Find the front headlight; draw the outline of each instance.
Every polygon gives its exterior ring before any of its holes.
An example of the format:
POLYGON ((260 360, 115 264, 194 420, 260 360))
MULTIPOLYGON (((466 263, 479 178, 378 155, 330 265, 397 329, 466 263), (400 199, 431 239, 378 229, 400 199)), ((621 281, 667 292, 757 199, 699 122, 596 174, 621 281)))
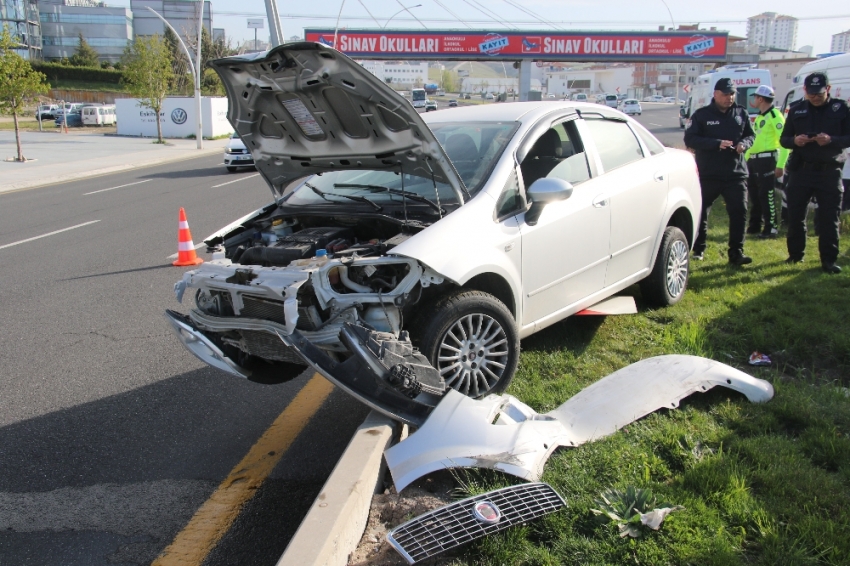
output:
POLYGON ((232 154, 233 152, 232 148, 228 147, 225 148, 225 153, 228 154, 232 154))

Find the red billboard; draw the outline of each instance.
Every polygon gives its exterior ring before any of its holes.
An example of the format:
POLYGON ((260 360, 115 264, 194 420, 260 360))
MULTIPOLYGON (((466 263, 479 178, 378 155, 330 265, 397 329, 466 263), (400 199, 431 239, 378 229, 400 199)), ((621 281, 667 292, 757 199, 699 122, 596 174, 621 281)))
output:
POLYGON ((725 32, 680 31, 676 32, 576 32, 562 33, 532 32, 468 33, 457 31, 392 31, 384 32, 372 30, 342 29, 336 33, 336 45, 334 45, 334 29, 305 29, 305 39, 335 47, 347 55, 358 58, 498 60, 532 59, 546 61, 601 61, 676 62, 698 60, 705 62, 725 62, 729 34, 725 32))

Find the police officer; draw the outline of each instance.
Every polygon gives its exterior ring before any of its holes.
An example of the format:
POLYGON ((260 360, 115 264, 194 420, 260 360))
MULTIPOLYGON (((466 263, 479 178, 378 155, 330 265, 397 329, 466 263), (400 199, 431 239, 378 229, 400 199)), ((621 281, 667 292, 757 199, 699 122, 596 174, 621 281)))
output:
POLYGON ((789 177, 787 186, 788 216, 787 246, 789 255, 786 263, 798 263, 803 261, 807 235, 806 218, 808 204, 813 195, 818 203, 818 213, 815 219, 819 236, 819 250, 822 269, 827 273, 836 274, 841 272, 841 268, 835 264, 838 256, 839 220, 843 193, 840 158, 844 148, 850 147, 850 109, 845 101, 829 97, 828 77, 823 73, 817 72, 808 75, 804 81, 805 99, 791 105, 787 121, 780 140, 782 146, 793 150, 787 164, 789 177))
POLYGON ((752 259, 743 253, 747 207, 747 193, 746 182, 748 175, 747 165, 743 154, 752 146, 754 136, 747 111, 741 106, 735 103, 736 89, 730 78, 723 78, 716 82, 712 100, 708 105, 697 110, 693 113, 686 128, 684 139, 686 146, 694 149, 702 193, 702 208, 698 235, 693 247, 693 259, 703 260, 706 244, 708 217, 711 206, 718 196, 723 196, 730 219, 728 250, 729 264, 742 265, 751 263, 752 259))
POLYGON ((783 114, 772 105, 776 94, 770 86, 760 85, 752 95, 753 101, 751 105, 760 111, 754 122, 755 139, 752 146, 746 153, 748 172, 749 170, 748 191, 751 204, 749 225, 747 232, 751 234, 758 234, 762 238, 776 238, 778 231, 775 192, 775 179, 781 177, 790 151, 781 146, 779 141, 785 122, 783 114))

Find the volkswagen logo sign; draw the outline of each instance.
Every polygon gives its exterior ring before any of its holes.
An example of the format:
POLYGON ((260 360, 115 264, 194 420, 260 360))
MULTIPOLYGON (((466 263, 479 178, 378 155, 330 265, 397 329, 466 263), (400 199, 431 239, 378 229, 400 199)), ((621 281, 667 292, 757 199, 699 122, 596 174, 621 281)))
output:
POLYGON ((483 501, 476 503, 473 509, 473 516, 480 522, 486 524, 495 524, 499 522, 502 516, 501 513, 496 505, 488 501, 483 501))
POLYGON ((171 119, 174 123, 179 125, 185 123, 188 117, 187 112, 181 108, 177 108, 171 112, 171 119))

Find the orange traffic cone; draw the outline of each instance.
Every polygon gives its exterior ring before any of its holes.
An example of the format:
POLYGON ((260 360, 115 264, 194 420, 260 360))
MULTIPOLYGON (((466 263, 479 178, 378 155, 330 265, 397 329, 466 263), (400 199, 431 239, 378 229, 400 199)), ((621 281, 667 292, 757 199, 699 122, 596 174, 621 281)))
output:
POLYGON ((204 259, 197 257, 194 245, 186 217, 185 210, 181 207, 179 211, 178 251, 178 259, 172 263, 176 266, 187 266, 202 264, 204 259))

